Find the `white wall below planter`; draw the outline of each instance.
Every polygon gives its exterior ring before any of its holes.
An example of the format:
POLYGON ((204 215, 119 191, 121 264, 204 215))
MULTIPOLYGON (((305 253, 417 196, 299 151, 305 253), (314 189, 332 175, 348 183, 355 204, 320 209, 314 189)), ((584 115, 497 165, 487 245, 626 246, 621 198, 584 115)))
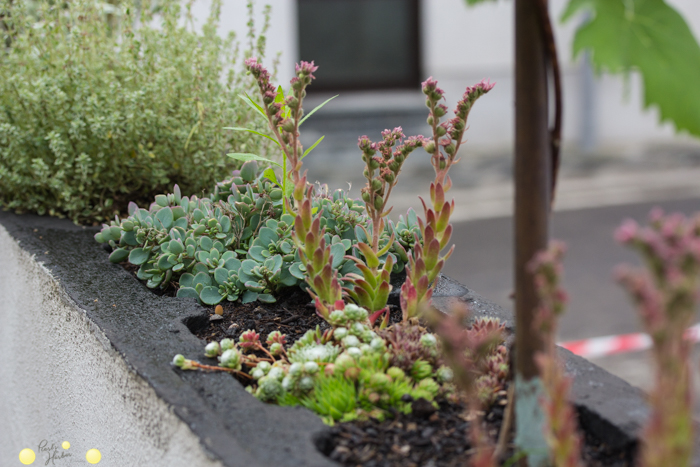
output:
POLYGON ((199 439, 142 378, 135 374, 121 355, 113 349, 107 338, 69 297, 40 261, 23 250, 1 225, 0 228, 0 355, 0 466, 20 465, 18 458, 21 449, 30 448, 38 455, 33 465, 45 465, 50 453, 55 452, 54 465, 88 465, 84 457, 89 449, 98 449, 103 457, 98 465, 119 467, 132 466, 221 466, 220 462, 211 459, 201 447, 199 439), (65 440, 71 444, 67 451, 60 446, 65 440), (47 451, 41 452, 39 446, 45 439, 47 451))

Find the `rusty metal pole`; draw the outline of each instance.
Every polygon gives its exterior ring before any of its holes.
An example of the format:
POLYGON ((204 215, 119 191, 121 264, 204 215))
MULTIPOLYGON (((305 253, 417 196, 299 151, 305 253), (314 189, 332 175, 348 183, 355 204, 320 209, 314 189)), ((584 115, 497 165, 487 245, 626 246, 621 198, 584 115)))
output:
POLYGON ((548 221, 551 179, 551 149, 548 126, 547 53, 539 21, 537 2, 542 1, 546 7, 547 0, 515 0, 515 162, 514 166, 515 192, 515 298, 516 324, 515 359, 516 370, 515 383, 516 447, 526 453, 527 457, 521 461, 521 466, 538 467, 548 464, 547 447, 542 428, 544 417, 538 401, 542 389, 536 365, 533 358, 536 352, 543 350, 543 343, 537 332, 533 332, 533 318, 537 300, 532 277, 527 271, 527 265, 536 252, 545 248, 548 242, 548 221))

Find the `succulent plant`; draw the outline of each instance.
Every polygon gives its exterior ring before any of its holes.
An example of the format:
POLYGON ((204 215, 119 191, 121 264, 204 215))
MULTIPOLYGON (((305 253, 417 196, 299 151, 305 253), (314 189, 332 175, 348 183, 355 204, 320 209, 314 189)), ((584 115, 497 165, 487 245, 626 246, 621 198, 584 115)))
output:
POLYGON ((244 352, 260 347, 260 341, 259 334, 254 331, 249 329, 241 333, 239 337, 239 342, 238 344, 244 352))
POLYGON ((240 370, 242 366, 242 362, 243 360, 241 352, 235 348, 231 348, 231 349, 224 351, 219 358, 221 367, 240 370))
POLYGON ((406 217, 400 215, 397 223, 389 222, 389 230, 395 235, 395 240, 401 247, 394 245, 391 251, 398 255, 400 251, 408 251, 413 250, 417 239, 421 240, 421 232, 416 213, 412 208, 408 209, 406 217))
POLYGON ((494 353, 483 359, 480 365, 481 376, 476 379, 476 392, 483 405, 487 407, 495 401, 499 392, 505 390, 509 375, 508 352, 507 348, 503 345, 499 345, 494 353))
POLYGON ((426 152, 431 155, 431 160, 435 173, 435 178, 430 187, 430 207, 421 199, 424 211, 423 219, 417 218, 421 242, 414 242, 412 252, 408 259, 406 282, 402 286, 400 300, 404 321, 417 316, 425 310, 430 302, 435 282, 446 261, 451 255, 454 249, 454 244, 444 255, 440 254, 447 246, 451 238, 452 226, 449 221, 454 208, 454 199, 450 203, 444 198, 452 185, 448 172, 452 165, 458 162, 457 153, 463 141, 464 132, 466 131, 468 114, 477 99, 491 90, 495 86, 486 80, 467 88, 462 98, 457 104, 455 111, 455 117, 446 122, 440 123, 440 118, 447 114, 447 107, 440 102, 443 98, 444 91, 437 87, 437 82, 432 77, 422 83, 422 91, 427 96, 426 104, 429 109, 428 123, 432 128, 432 139, 424 139, 422 144, 426 152))
POLYGON ((392 357, 391 364, 411 374, 414 364, 418 361, 428 362, 435 369, 439 368, 440 358, 440 348, 437 344, 435 337, 431 334, 427 334, 425 329, 416 325, 398 323, 385 330, 379 331, 379 335, 387 342, 392 357))

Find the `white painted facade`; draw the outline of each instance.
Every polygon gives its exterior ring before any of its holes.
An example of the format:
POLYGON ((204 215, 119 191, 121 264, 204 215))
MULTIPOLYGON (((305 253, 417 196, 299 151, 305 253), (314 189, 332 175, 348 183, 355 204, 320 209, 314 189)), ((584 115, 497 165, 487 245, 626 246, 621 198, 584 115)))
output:
MULTIPOLYGON (((422 75, 436 77, 446 92, 449 103, 454 103, 461 95, 465 87, 486 77, 498 83, 488 98, 476 106, 471 119, 469 137, 472 148, 503 150, 512 147, 514 118, 513 71, 513 0, 502 0, 467 8, 465 0, 421 0, 422 34, 422 75)), ((564 146, 613 153, 629 154, 657 144, 685 145, 700 148, 698 141, 686 135, 676 135, 670 123, 658 124, 658 112, 654 109, 643 109, 641 80, 634 74, 626 83, 622 76, 602 75, 586 82, 585 75, 590 72, 579 56, 575 61, 572 55, 572 40, 577 25, 583 18, 575 18, 563 25, 558 21, 568 0, 550 0, 550 12, 553 19, 564 81, 564 146)), ((268 35, 268 65, 276 52, 281 52, 279 80, 284 83, 292 76, 294 63, 297 59, 296 0, 268 0, 255 5, 259 13, 264 3, 272 5, 272 28, 268 35)), ((397 108, 421 106, 423 101, 417 89, 415 93, 403 91, 359 92, 343 92, 327 111, 341 111, 351 108, 397 108)), ((246 13, 244 0, 224 0, 222 15, 222 33, 233 29, 243 35, 245 31, 246 13)), ((696 37, 700 37, 700 3, 696 0, 666 0, 685 17, 696 37)), ((206 16, 210 2, 206 0, 195 3, 194 12, 199 19, 206 16)))

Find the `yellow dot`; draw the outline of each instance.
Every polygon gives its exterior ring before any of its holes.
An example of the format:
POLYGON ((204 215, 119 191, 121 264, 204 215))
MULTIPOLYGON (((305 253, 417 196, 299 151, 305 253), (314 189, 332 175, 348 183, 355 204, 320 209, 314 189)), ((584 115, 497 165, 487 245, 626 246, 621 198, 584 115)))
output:
POLYGON ((68 441, 64 441, 62 444, 62 446, 64 450, 68 450, 70 447, 70 443, 68 441))
POLYGON ((36 456, 33 450, 28 448, 22 450, 19 454, 19 459, 22 464, 28 465, 32 464, 35 460, 36 456))
POLYGON ((95 449, 91 449, 87 451, 86 455, 86 459, 88 463, 92 464, 96 464, 100 462, 101 458, 101 454, 99 450, 95 449))

